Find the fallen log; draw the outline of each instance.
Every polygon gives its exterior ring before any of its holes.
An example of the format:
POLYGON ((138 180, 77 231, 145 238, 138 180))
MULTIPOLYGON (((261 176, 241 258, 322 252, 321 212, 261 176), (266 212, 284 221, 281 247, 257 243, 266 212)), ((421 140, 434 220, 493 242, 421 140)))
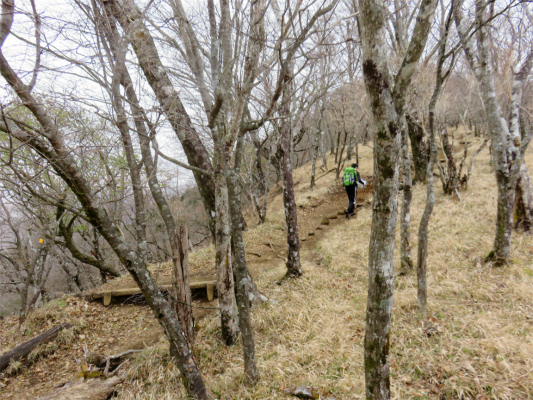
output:
POLYGON ((69 328, 73 325, 69 323, 63 323, 49 330, 44 332, 28 341, 16 347, 10 351, 0 356, 0 371, 2 371, 8 367, 11 361, 16 361, 29 355, 33 349, 42 343, 47 343, 57 338, 61 330, 69 328))
POLYGON ((120 376, 115 376, 105 380, 93 379, 85 381, 82 379, 67 383, 50 394, 46 396, 42 397, 36 400, 105 400, 116 390, 116 386, 124 380, 120 376))

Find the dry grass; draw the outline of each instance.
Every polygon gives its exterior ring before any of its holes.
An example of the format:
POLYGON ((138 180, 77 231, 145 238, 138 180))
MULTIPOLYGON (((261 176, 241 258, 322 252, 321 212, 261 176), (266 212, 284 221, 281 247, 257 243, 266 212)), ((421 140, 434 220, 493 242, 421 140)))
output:
MULTIPOLYGON (((437 201, 430 229, 429 278, 429 323, 439 332, 429 338, 416 312, 416 280, 414 275, 396 278, 395 302, 391 340, 391 364, 393 399, 533 399, 533 323, 532 272, 533 250, 531 236, 513 233, 513 263, 509 268, 497 269, 476 262, 491 250, 495 218, 496 192, 494 178, 486 150, 479 158, 469 190, 461 194, 462 201, 444 196, 437 182, 437 201)), ((298 385, 312 385, 341 399, 364 399, 363 341, 364 337, 367 278, 366 272, 371 218, 371 209, 362 209, 356 218, 327 231, 317 248, 303 253, 305 275, 300 279, 287 281, 281 287, 275 283, 285 272, 281 260, 278 267, 265 272, 256 280, 260 288, 272 301, 255 309, 253 315, 256 344, 256 354, 261 380, 254 389, 243 385, 241 347, 228 348, 219 343, 219 317, 211 316, 203 320, 197 343, 198 358, 207 386, 218 399, 273 399, 286 397, 281 388, 298 385)), ((139 357, 130 370, 132 380, 120 394, 119 399, 174 399, 184 397, 177 371, 170 365, 163 341, 139 357)), ((325 196, 334 174, 319 180, 314 192, 306 191, 308 170, 303 168, 295 172, 297 205, 325 196)), ((280 196, 271 202, 270 223, 246 233, 250 237, 268 237, 270 229, 284 229, 280 196)), ((414 258, 416 258, 416 232, 425 201, 425 188, 419 186, 414 189, 412 220, 414 258)), ((363 176, 368 176, 372 167, 370 149, 363 149, 361 163, 363 176)), ((529 168, 533 170, 533 157, 528 157, 529 168)), ((397 250, 395 264, 399 266, 397 250)))
MULTIPOLYGON (((513 232, 512 266, 496 269, 478 262, 490 251, 493 239, 496 207, 496 191, 494 175, 486 149, 479 158, 468 191, 461 193, 461 201, 443 196, 439 181, 436 188, 437 200, 430 226, 430 249, 428 262, 429 322, 438 332, 429 338, 416 311, 416 279, 414 274, 396 278, 390 357, 393 399, 533 399, 533 241, 531 235, 513 232)), ((371 218, 371 208, 362 208, 355 219, 340 222, 327 229, 315 248, 303 251, 302 257, 305 274, 299 279, 285 281, 281 287, 276 282, 286 273, 282 259, 274 268, 266 269, 255 279, 259 287, 272 301, 255 308, 253 312, 257 363, 261 377, 257 387, 249 388, 243 384, 242 355, 240 345, 229 349, 220 342, 219 316, 211 315, 201 321, 195 350, 207 386, 216 399, 269 399, 288 398, 280 389, 298 385, 315 386, 323 393, 331 393, 338 399, 364 399, 363 348, 367 284, 367 265, 371 218)), ((137 355, 127 370, 128 379, 121 388, 118 399, 185 399, 179 374, 169 358, 167 341, 162 340, 137 355)), ((268 223, 246 231, 246 240, 251 242, 276 240, 284 230, 282 202, 279 193, 270 203, 268 223)), ((334 171, 318 180, 315 191, 308 191, 309 166, 295 171, 297 204, 303 206, 327 197, 329 189, 334 183, 334 171)), ((425 187, 416 186, 414 190, 412 210, 413 255, 416 260, 417 228, 425 202, 425 187)), ((29 323, 42 324, 47 320, 59 319, 60 303, 30 317, 29 323)), ((213 249, 208 247, 192 255, 191 263, 200 269, 212 265, 213 249)), ((360 170, 364 179, 372 173, 371 149, 362 148, 360 170)), ((529 170, 533 172, 533 154, 527 158, 529 170)), ((395 265, 400 266, 397 247, 395 265)))
MULTIPOLYGON (((63 299, 55 299, 45 304, 43 307, 39 308, 28 314, 27 318, 19 329, 15 323, 10 323, 10 330, 4 333, 4 337, 7 341, 7 347, 12 348, 19 344, 21 333, 29 340, 39 332, 42 332, 58 325, 67 318, 71 321, 72 327, 60 331, 56 339, 48 343, 42 343, 33 349, 23 362, 17 361, 11 362, 2 375, 6 377, 14 376, 30 365, 35 363, 41 359, 54 353, 61 348, 68 347, 76 341, 77 335, 86 325, 84 319, 80 317, 80 313, 74 312, 68 308, 68 303, 63 299)), ((12 317, 13 322, 16 320, 12 317)))

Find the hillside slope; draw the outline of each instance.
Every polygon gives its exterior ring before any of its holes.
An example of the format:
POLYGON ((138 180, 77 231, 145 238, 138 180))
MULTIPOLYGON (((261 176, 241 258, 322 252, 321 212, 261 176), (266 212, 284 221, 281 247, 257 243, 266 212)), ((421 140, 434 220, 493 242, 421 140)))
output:
MULTIPOLYGON (((430 228, 430 247, 428 265, 428 311, 435 334, 428 335, 416 313, 416 279, 414 274, 404 277, 397 276, 391 336, 391 365, 394 399, 531 399, 533 395, 533 243, 532 236, 514 232, 512 253, 513 263, 509 268, 495 269, 479 262, 491 249, 496 211, 496 191, 494 174, 486 151, 479 156, 469 190, 461 193, 461 201, 443 196, 439 182, 436 189, 437 200, 430 228)), ((279 186, 271 190, 268 223, 246 231, 248 260, 258 288, 272 300, 253 311, 257 362, 261 378, 256 388, 243 387, 241 347, 227 348, 219 340, 219 320, 212 310, 203 312, 195 348, 207 386, 218 399, 274 399, 287 397, 280 389, 298 385, 314 386, 324 393, 331 393, 338 399, 364 399, 363 341, 364 337, 367 277, 366 272, 372 208, 362 207, 355 219, 336 218, 326 229, 316 230, 320 219, 346 206, 346 196, 331 172, 321 177, 315 190, 308 191, 309 166, 294 171, 301 238, 306 238, 302 250, 304 277, 277 284, 284 271, 284 219, 279 186)), ((17 333, 13 318, 0 321, 0 353, 59 322, 68 321, 76 324, 75 334, 63 338, 63 343, 52 355, 37 361, 14 376, 0 378, 1 399, 33 399, 50 391, 55 384, 74 379, 85 354, 92 351, 115 355, 126 348, 145 348, 123 367, 128 379, 119 387, 117 399, 184 399, 180 377, 169 359, 167 346, 157 323, 144 305, 118 304, 108 308, 79 299, 66 298, 52 303, 30 315, 25 336, 17 333)), ((416 259, 416 231, 425 203, 425 187, 416 186, 413 195, 412 215, 413 255, 416 259)), ((212 247, 192 255, 193 274, 212 274, 212 247)), ((360 170, 364 179, 372 173, 371 148, 361 150, 360 170)), ((153 266, 161 276, 168 274, 167 266, 153 266)), ((529 170, 533 172, 533 157, 530 153, 527 161, 529 170)), ((397 247, 395 267, 399 266, 397 247)), ((125 284, 118 280, 111 285, 125 284)))

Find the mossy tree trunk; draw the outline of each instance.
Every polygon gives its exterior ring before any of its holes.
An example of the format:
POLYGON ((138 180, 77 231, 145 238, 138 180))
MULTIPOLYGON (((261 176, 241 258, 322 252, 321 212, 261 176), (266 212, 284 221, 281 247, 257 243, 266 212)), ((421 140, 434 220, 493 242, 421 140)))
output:
POLYGON ((426 182, 427 165, 429 160, 429 148, 424 130, 414 112, 413 114, 406 114, 407 128, 410 140, 414 170, 413 184, 426 182))
POLYGON ((251 303, 250 294, 254 292, 252 287, 253 283, 246 265, 245 250, 243 238, 242 234, 243 228, 240 217, 241 213, 241 201, 242 187, 238 181, 238 177, 242 156, 242 151, 244 138, 241 136, 238 140, 235 156, 235 165, 229 172, 228 180, 229 200, 229 204, 231 219, 231 229, 234 258, 235 292, 237 304, 239 324, 243 348, 244 368, 244 373, 246 382, 253 385, 258 382, 259 376, 255 359, 255 350, 254 337, 250 314, 251 303))
POLYGON ((401 215, 400 240, 400 274, 405 275, 411 272, 413 268, 413 262, 411 248, 411 236, 410 211, 412 196, 412 186, 411 159, 409 154, 408 137, 405 119, 402 125, 401 156, 401 166, 403 193, 401 215))
POLYGON ((369 282, 367 303, 365 341, 365 378, 367 399, 390 399, 389 349, 390 345, 390 326, 393 301, 393 255, 397 217, 398 177, 399 158, 401 138, 401 123, 404 111, 406 94, 414 72, 424 48, 437 2, 433 0, 422 0, 413 31, 412 38, 401 66, 396 77, 391 76, 387 60, 387 23, 386 17, 389 13, 383 1, 377 0, 362 0, 359 4, 358 26, 363 48, 363 73, 374 123, 374 162, 372 220, 369 254, 369 282))
POLYGON ((217 290, 219 297, 219 303, 222 333, 222 337, 225 344, 229 346, 235 344, 239 332, 237 311, 234 294, 235 295, 232 265, 230 221, 228 198, 229 195, 226 176, 227 168, 223 146, 220 139, 215 141, 215 178, 216 232, 215 237, 217 284, 217 290))
POLYGON ((184 330, 187 334, 188 339, 191 346, 194 344, 195 334, 194 323, 194 319, 191 306, 192 302, 191 289, 190 291, 188 243, 189 239, 187 226, 182 224, 179 228, 179 232, 175 232, 172 240, 173 252, 173 288, 176 298, 175 308, 184 330))
POLYGON ((516 188, 515 213, 515 228, 521 228, 525 231, 529 231, 531 229, 533 222, 533 187, 525 163, 523 162, 520 169, 520 174, 518 179, 516 188))
POLYGON ((255 158, 254 162, 255 174, 251 168, 250 174, 251 188, 251 192, 253 204, 258 216, 258 224, 262 224, 266 221, 268 193, 268 185, 267 178, 263 170, 261 158, 261 147, 257 147, 255 153, 255 158))
MULTIPOLYGON (((442 141, 443 149, 446 159, 446 165, 442 168, 446 170, 444 171, 441 170, 441 174, 443 178, 444 178, 442 182, 443 186, 443 190, 446 195, 452 195, 457 192, 458 188, 458 175, 457 168, 454 155, 454 151, 453 140, 451 144, 450 142, 447 127, 443 126, 441 129, 440 136, 442 141)), ((433 117, 433 124, 436 125, 435 117, 433 117)))
POLYGON ((292 173, 292 167, 290 154, 291 132, 292 128, 291 123, 290 99, 292 95, 292 86, 291 84, 293 67, 289 67, 285 81, 281 106, 280 105, 281 113, 284 117, 280 127, 280 142, 278 146, 278 151, 282 173, 283 193, 283 201, 287 233, 287 243, 288 249, 286 266, 288 277, 297 277, 302 275, 302 270, 300 260, 300 247, 297 217, 297 210, 294 193, 294 183, 292 173))

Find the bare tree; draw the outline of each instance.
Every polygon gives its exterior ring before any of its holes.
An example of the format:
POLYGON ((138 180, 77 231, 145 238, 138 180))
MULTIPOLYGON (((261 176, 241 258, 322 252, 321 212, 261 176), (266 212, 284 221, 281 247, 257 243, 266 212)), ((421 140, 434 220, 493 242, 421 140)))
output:
MULTIPOLYGON (((108 58, 114 61, 112 86, 109 91, 112 95, 112 101, 117 117, 116 123, 123 136, 129 136, 130 128, 127 119, 126 112, 119 88, 123 87, 129 107, 133 116, 149 187, 152 197, 156 204, 166 229, 166 235, 170 245, 173 268, 173 282, 176 299, 175 307, 181 323, 187 333, 188 340, 192 343, 194 338, 194 324, 192 312, 190 307, 191 299, 189 280, 187 252, 188 246, 188 235, 186 227, 179 225, 171 211, 169 204, 161 189, 157 174, 157 165, 154 161, 150 148, 150 141, 149 124, 134 88, 134 84, 125 64, 126 41, 120 37, 118 30, 113 20, 100 15, 98 9, 94 7, 96 29, 102 43, 107 43, 109 51, 108 58)), ((138 165, 131 169, 138 169, 137 175, 140 175, 142 165, 138 165)))
MULTIPOLYGON (((209 398, 195 360, 175 310, 171 308, 146 268, 146 241, 143 197, 139 187, 138 166, 132 152, 131 139, 126 129, 121 130, 122 141, 128 161, 130 175, 135 192, 135 226, 137 243, 135 247, 129 246, 120 231, 97 201, 95 194, 66 144, 62 131, 50 117, 45 106, 35 98, 31 91, 32 87, 25 84, 9 64, 2 51, 0 51, 0 73, 33 117, 38 125, 38 129, 31 129, 15 120, 4 119, 0 128, 18 141, 27 145, 37 154, 47 161, 56 174, 65 182, 75 195, 87 220, 101 233, 142 290, 149 305, 157 316, 170 342, 171 349, 176 356, 176 363, 181 373, 188 394, 192 397, 200 399, 209 398)), ((9 0, 2 3, 2 18, 0 22, 0 44, 3 44, 12 27, 14 8, 13 2, 9 0)), ((115 89, 120 83, 120 74, 114 78, 115 89)))
MULTIPOLYGON (((89 289, 101 283, 96 271, 101 272, 101 278, 119 276, 122 271, 114 266, 112 259, 105 263, 103 255, 109 250, 101 247, 101 238, 91 228, 79 223, 78 215, 74 215, 67 223, 63 217, 69 207, 66 203, 66 188, 45 162, 23 145, 17 145, 9 134, 3 134, 0 143, 0 189, 2 193, 3 234, 0 240, 1 267, 0 272, 10 283, 0 286, 0 293, 18 292, 22 308, 20 312, 20 323, 24 320, 25 314, 41 301, 46 301, 59 292, 68 290, 79 291, 89 289), (57 203, 51 206, 47 200, 57 198, 57 203)), ((27 124, 31 122, 30 116, 18 107, 21 106, 13 103, 2 109, 3 117, 8 121, 11 115, 16 115, 27 124)))
MULTIPOLYGON (((525 52, 517 52, 520 64, 513 72, 512 98, 510 108, 510 115, 508 121, 504 118, 501 105, 496 95, 495 81, 491 51, 490 20, 494 19, 494 9, 485 0, 477 0, 475 10, 475 42, 468 34, 467 29, 469 25, 462 13, 463 2, 459 2, 455 12, 455 21, 461 40, 463 51, 474 74, 480 85, 483 102, 486 109, 491 140, 498 191, 498 199, 496 229, 493 249, 486 259, 493 262, 496 267, 508 264, 510 255, 510 248, 512 229, 512 216, 514 205, 517 181, 525 152, 533 136, 533 132, 521 132, 520 125, 520 117, 524 83, 530 73, 533 63, 533 49, 529 48, 525 52)), ((524 34, 516 40, 518 44, 527 39, 529 25, 524 34)), ((521 7, 530 7, 524 3, 521 7)), ((506 5, 505 10, 510 6, 506 5)))
POLYGON ((26 216, 24 210, 14 209, 0 200, 0 205, 3 211, 3 222, 10 232, 4 238, 0 252, 0 265, 2 265, 2 274, 7 281, 2 282, 2 286, 9 285, 19 294, 20 299, 19 322, 19 328, 25 320, 27 313, 34 308, 39 298, 47 301, 47 291, 45 287, 52 268, 51 258, 54 254, 54 241, 48 238, 55 235, 54 230, 58 230, 54 220, 49 218, 43 208, 27 211, 31 214, 26 216), (13 217, 13 211, 29 218, 16 221, 13 217))
MULTIPOLYGON (((424 322, 427 316, 427 266, 428 244, 428 228, 429 222, 435 203, 434 180, 433 173, 438 154, 436 141, 435 110, 443 85, 451 72, 453 67, 453 59, 446 72, 444 64, 448 58, 454 54, 453 50, 447 53, 447 45, 450 27, 452 20, 454 3, 452 1, 448 14, 442 22, 440 29, 440 38, 438 52, 435 84, 433 94, 430 101, 428 110, 429 128, 429 153, 430 155, 426 173, 427 191, 426 204, 419 227, 418 234, 417 282, 418 286, 417 296, 419 311, 424 322)), ((446 13, 445 8, 441 11, 443 18, 446 13)))

